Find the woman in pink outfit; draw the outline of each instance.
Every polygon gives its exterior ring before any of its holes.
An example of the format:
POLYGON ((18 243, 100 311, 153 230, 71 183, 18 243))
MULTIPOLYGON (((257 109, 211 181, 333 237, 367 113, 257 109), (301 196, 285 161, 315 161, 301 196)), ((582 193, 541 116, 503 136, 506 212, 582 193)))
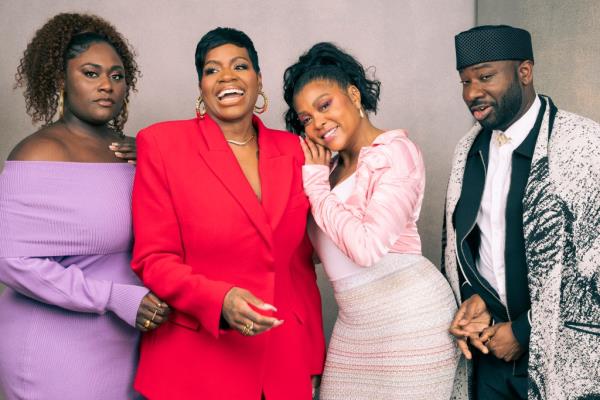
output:
POLYGON ((312 217, 308 225, 309 235, 331 281, 340 310, 329 346, 320 396, 322 400, 343 399, 450 399, 458 358, 457 349, 447 330, 457 307, 449 285, 435 266, 421 255, 421 244, 416 225, 421 207, 425 183, 425 172, 421 152, 402 129, 384 131, 372 125, 366 113, 376 111, 381 82, 368 79, 361 64, 348 54, 329 43, 318 43, 286 70, 284 78, 284 97, 290 108, 286 114, 287 129, 306 134, 301 141, 305 156, 303 171, 304 188, 312 206, 312 217), (338 153, 331 163, 331 152, 338 153))

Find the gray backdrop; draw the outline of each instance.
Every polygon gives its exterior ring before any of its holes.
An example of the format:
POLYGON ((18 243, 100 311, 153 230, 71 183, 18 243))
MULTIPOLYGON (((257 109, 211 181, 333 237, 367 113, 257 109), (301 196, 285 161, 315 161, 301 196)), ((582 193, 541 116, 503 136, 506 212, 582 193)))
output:
POLYGON ((600 121, 600 1, 596 0, 478 0, 477 5, 477 24, 507 24, 525 28, 532 34, 535 63, 534 72, 534 81, 537 92, 551 96, 558 107, 600 121))
MULTIPOLYGON (((472 123, 461 99, 457 73, 454 69, 453 34, 474 25, 474 5, 472 0, 434 1, 407 0, 399 1, 333 1, 276 2, 223 0, 219 1, 184 1, 172 2, 140 0, 107 4, 88 0, 78 1, 51 1, 3 2, 0 6, 0 37, 6 38, 0 58, 0 127, 0 159, 4 160, 12 147, 21 139, 35 130, 24 111, 24 102, 21 91, 12 89, 16 67, 24 49, 36 30, 51 16, 62 11, 88 11, 107 18, 127 37, 136 50, 143 75, 139 84, 139 91, 130 101, 130 120, 125 129, 131 134, 156 121, 194 117, 194 101, 198 92, 193 58, 196 43, 203 33, 217 26, 231 26, 243 30, 252 38, 259 53, 265 91, 271 99, 271 108, 263 117, 268 127, 283 128, 282 76, 284 69, 313 44, 319 41, 333 41, 351 52, 366 66, 370 66, 382 83, 380 110, 373 120, 381 128, 406 128, 425 153, 428 183, 420 224, 424 254, 439 265, 441 220, 444 194, 453 145, 472 123)), ((326 330, 328 336, 337 312, 329 286, 319 267, 321 285, 323 292, 326 330)))
MULTIPOLYGON (((202 34, 217 26, 231 26, 245 31, 252 38, 259 53, 265 91, 271 98, 271 108, 262 118, 272 128, 283 128, 282 114, 285 110, 281 87, 283 70, 316 41, 333 41, 353 53, 366 66, 374 66, 375 75, 383 82, 380 112, 372 119, 381 128, 406 128, 423 151, 427 167, 427 188, 419 226, 425 255, 439 265, 440 255, 440 236, 444 194, 454 145, 473 123, 461 99, 459 79, 454 67, 453 35, 474 25, 476 18, 482 23, 509 23, 527 28, 532 32, 534 42, 536 85, 539 92, 552 95, 560 107, 600 120, 599 98, 593 95, 600 89, 597 67, 599 59, 600 5, 599 1, 521 0, 455 0, 451 1, 437 0, 344 0, 288 2, 246 0, 177 1, 141 0, 96 2, 88 0, 57 0, 50 2, 39 0, 0 2, 0 37, 4 38, 0 55, 0 160, 4 160, 12 147, 21 139, 35 130, 24 111, 24 103, 21 92, 12 90, 16 67, 24 49, 36 30, 52 15, 62 11, 92 12, 108 19, 127 37, 136 50, 143 75, 130 105, 130 121, 125 129, 131 134, 156 121, 193 117, 197 86, 193 58, 195 44, 202 34)), ((326 334, 330 334, 336 311, 330 288, 319 267, 319 279, 323 294, 326 334)))

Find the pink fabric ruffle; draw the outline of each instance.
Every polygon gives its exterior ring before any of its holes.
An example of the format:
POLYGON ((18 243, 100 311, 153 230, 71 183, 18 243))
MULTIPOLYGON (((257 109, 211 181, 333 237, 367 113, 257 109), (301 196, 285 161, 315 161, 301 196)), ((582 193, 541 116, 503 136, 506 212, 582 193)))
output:
POLYGON ((352 261, 361 266, 370 266, 376 263, 388 252, 421 254, 421 246, 416 224, 420 212, 425 184, 425 169, 421 153, 417 146, 409 140, 404 130, 393 130, 380 134, 370 147, 363 148, 359 155, 355 178, 355 187, 350 197, 344 203, 332 192, 329 182, 329 167, 322 165, 303 165, 304 189, 311 203, 313 216, 316 223, 352 261))

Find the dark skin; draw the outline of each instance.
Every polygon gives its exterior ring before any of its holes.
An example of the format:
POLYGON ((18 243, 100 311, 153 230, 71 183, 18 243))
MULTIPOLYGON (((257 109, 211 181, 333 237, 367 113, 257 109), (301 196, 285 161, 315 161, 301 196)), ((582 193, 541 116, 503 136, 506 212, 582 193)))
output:
MULTIPOLYGON (((64 115, 59 121, 27 137, 14 148, 7 159, 14 161, 43 161, 97 163, 134 162, 136 157, 134 138, 123 138, 106 125, 121 111, 127 87, 124 78, 124 68, 116 51, 107 43, 94 43, 83 53, 67 62, 66 78, 62 84, 65 92, 64 115), (111 147, 121 153, 117 154, 111 147)), ((136 318, 136 326, 141 332, 154 329, 167 320, 171 308, 152 293, 148 293, 141 301, 136 318)))
POLYGON ((360 114, 361 104, 361 94, 357 87, 350 85, 346 88, 341 87, 338 83, 320 79, 308 83, 294 96, 294 107, 304 127, 307 138, 301 142, 305 157, 305 164, 318 164, 329 165, 332 151, 338 151, 340 161, 330 175, 330 183, 333 187, 356 171, 358 157, 362 148, 370 146, 377 136, 384 131, 372 125, 363 110, 363 118, 360 114))
MULTIPOLYGON (((258 145, 256 137, 257 133, 252 123, 253 109, 262 83, 260 75, 254 69, 246 49, 230 44, 225 44, 209 51, 205 58, 200 88, 207 112, 217 123, 221 129, 225 138, 244 143, 248 138, 255 137, 245 145, 230 144, 231 149, 255 195, 261 200, 260 178, 258 168, 258 145), (222 96, 225 90, 234 90, 235 94, 228 96, 222 96)), ((259 334, 281 325, 284 321, 263 315, 256 310, 277 311, 275 307, 258 298, 244 288, 234 287, 225 295, 222 311, 222 316, 230 327, 250 336, 259 334)))
MULTIPOLYGON (((355 172, 360 151, 364 147, 368 147, 382 131, 373 126, 364 112, 362 118, 360 114, 361 104, 361 94, 357 87, 351 85, 345 89, 335 82, 316 80, 307 84, 294 98, 294 106, 304 127, 307 138, 300 141, 305 158, 305 164, 317 164, 330 165, 332 151, 337 151, 340 157, 340 161, 330 175, 330 183, 332 188, 355 172), (334 139, 323 139, 324 134, 335 129, 335 135, 330 136, 334 139)), ((313 389, 320 386, 320 376, 314 376, 313 381, 313 389)))
POLYGON ((208 52, 205 60, 200 88, 208 114, 217 122, 223 133, 225 138, 244 143, 249 137, 255 137, 248 144, 241 146, 229 144, 242 170, 258 199, 261 200, 261 193, 260 178, 258 170, 258 143, 256 137, 257 133, 252 123, 253 110, 260 90, 262 86, 262 77, 254 70, 246 49, 230 44, 216 47, 208 52), (234 89, 240 92, 227 96, 222 96, 223 90, 234 89))
MULTIPOLYGON (((524 115, 534 102, 536 94, 533 85, 533 64, 530 60, 520 61, 507 60, 482 63, 467 67, 459 72, 463 89, 463 99, 475 118, 486 128, 491 129, 505 130, 524 115)), ((512 332, 512 322, 497 323, 490 327, 491 317, 486 305, 479 295, 474 295, 461 304, 450 327, 449 332, 456 337, 459 348, 468 360, 472 355, 467 342, 484 354, 490 353, 507 362, 514 361, 521 357, 526 350, 519 343, 512 332)))
POLYGON ((521 62, 508 60, 480 63, 463 69, 459 71, 461 82, 463 87, 462 92, 463 100, 474 116, 485 128, 492 129, 505 130, 525 114, 535 100, 535 90, 533 84, 533 62, 526 60, 521 62))
MULTIPOLYGON (((225 44, 209 51, 206 56, 203 68, 200 90, 207 112, 219 126, 225 138, 244 143, 250 136, 255 136, 248 144, 241 146, 229 143, 230 147, 241 169, 259 201, 261 200, 261 187, 258 167, 259 153, 257 133, 252 123, 253 112, 262 83, 261 75, 255 71, 246 49, 230 44, 225 44), (235 89, 236 93, 230 96, 221 96, 226 89, 235 89)), ((283 320, 263 315, 260 311, 276 312, 277 310, 273 305, 266 303, 246 289, 234 286, 225 296, 222 309, 222 316, 229 326, 248 336, 258 335, 283 324, 283 320)), ((319 385, 320 377, 314 376, 312 380, 313 389, 319 385)))

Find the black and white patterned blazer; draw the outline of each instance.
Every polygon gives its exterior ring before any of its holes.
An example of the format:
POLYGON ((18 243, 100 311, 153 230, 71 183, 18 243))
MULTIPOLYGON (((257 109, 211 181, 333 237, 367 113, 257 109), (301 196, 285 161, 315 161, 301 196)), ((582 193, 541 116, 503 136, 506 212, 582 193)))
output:
MULTIPOLYGON (((549 400, 570 399, 600 399, 600 124, 585 118, 559 109, 551 116, 551 109, 556 110, 549 97, 539 96, 546 104, 545 113, 537 140, 523 202, 523 223, 529 287, 531 299, 531 326, 529 366, 529 398, 549 400)), ((467 155, 474 140, 483 128, 477 123, 460 141, 456 147, 446 200, 443 246, 443 269, 460 304, 459 272, 456 255, 456 237, 452 224, 452 216, 460 196, 467 155)), ((463 360, 460 365, 454 398, 467 398, 467 380, 470 366, 463 360)))

